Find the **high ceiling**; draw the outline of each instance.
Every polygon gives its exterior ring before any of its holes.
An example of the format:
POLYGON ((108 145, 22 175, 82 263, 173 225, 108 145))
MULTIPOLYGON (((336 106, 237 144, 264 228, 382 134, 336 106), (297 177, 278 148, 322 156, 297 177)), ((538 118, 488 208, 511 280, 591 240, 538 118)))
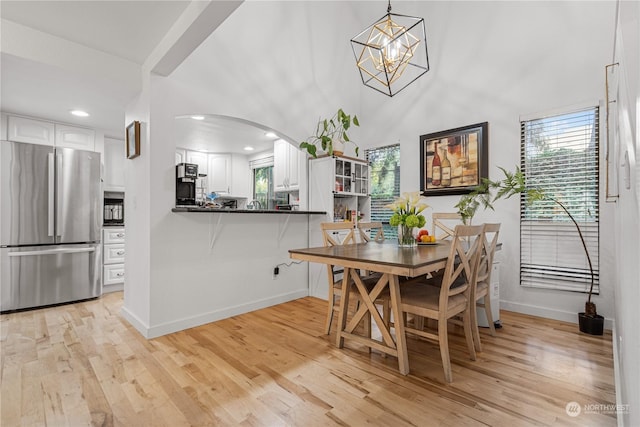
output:
POLYGON ((141 86, 140 67, 191 2, 187 1, 4 1, 0 2, 0 15, 2 19, 1 106, 3 111, 46 118, 52 120, 102 129, 109 136, 123 138, 125 106, 139 93, 141 86), (87 118, 76 118, 68 113, 73 109, 84 109, 92 115, 87 118))
POLYGON ((180 15, 188 5, 187 1, 8 1, 3 0, 0 4, 0 13, 2 18, 112 55, 120 57, 141 65, 180 15))

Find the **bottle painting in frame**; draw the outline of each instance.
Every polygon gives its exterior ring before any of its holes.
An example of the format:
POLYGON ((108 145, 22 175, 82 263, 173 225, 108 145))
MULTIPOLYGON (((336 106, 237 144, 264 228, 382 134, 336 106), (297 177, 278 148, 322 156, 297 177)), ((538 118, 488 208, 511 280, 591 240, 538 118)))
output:
POLYGON ((482 178, 488 177, 488 122, 476 124, 428 134, 420 136, 420 159, 421 193, 426 196, 464 194, 471 192, 481 182, 482 178))

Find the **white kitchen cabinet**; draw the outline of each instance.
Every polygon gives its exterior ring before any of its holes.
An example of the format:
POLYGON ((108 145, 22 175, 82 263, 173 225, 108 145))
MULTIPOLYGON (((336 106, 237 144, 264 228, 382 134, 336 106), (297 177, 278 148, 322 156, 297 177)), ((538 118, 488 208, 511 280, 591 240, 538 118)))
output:
POLYGON ((96 130, 55 123, 43 120, 9 115, 7 119, 7 139, 11 141, 85 150, 90 151, 95 151, 96 147, 96 130))
POLYGON ((186 163, 196 164, 198 167, 198 174, 203 174, 208 175, 208 154, 206 153, 194 151, 186 151, 186 163))
POLYGON ((55 143, 55 127, 54 123, 45 121, 22 117, 14 116, 8 116, 8 120, 7 129, 8 133, 7 137, 9 141, 46 145, 53 146, 55 143))
POLYGON ((208 192, 225 193, 231 193, 231 154, 212 154, 214 153, 208 155, 208 192))
POLYGON ((124 175, 125 149, 125 142, 121 140, 106 138, 104 140, 104 191, 124 191, 125 185, 124 175))
POLYGON ((300 159, 301 153, 299 149, 286 141, 279 139, 274 142, 274 167, 273 171, 274 185, 275 192, 291 191, 295 191, 299 190, 300 182, 300 159))
POLYGON ((125 266, 124 262, 125 256, 125 228, 103 228, 103 293, 117 291, 123 289, 125 274, 125 266))
POLYGON ((89 129, 66 125, 60 124, 55 124, 55 146, 60 147, 68 148, 91 151, 95 151, 95 132, 93 129, 89 129))

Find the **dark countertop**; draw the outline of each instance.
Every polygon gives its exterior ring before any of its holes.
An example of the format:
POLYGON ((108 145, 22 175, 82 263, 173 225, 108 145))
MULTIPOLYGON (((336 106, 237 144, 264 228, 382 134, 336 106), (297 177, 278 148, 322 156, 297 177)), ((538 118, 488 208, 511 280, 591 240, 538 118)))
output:
POLYGON ((216 208, 188 207, 179 207, 171 209, 172 212, 185 212, 190 213, 194 212, 213 213, 231 213, 254 214, 282 214, 305 215, 316 215, 314 214, 323 215, 327 213, 324 211, 316 211, 294 210, 283 210, 261 209, 256 209, 252 210, 248 209, 238 209, 216 208))

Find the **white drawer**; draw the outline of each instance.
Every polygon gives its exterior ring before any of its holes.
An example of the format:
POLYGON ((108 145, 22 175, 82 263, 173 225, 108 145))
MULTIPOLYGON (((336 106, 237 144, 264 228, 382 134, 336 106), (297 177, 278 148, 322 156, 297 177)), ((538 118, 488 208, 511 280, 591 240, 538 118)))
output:
POLYGON ((103 239, 103 244, 120 243, 125 243, 125 228, 105 228, 103 231, 104 234, 103 239))
POLYGON ((103 271, 103 285, 110 285, 124 282, 124 275, 125 273, 124 264, 114 264, 112 265, 105 265, 103 271))
POLYGON ((125 258, 125 244, 112 244, 110 245, 104 245, 104 265, 108 264, 123 263, 125 258))

